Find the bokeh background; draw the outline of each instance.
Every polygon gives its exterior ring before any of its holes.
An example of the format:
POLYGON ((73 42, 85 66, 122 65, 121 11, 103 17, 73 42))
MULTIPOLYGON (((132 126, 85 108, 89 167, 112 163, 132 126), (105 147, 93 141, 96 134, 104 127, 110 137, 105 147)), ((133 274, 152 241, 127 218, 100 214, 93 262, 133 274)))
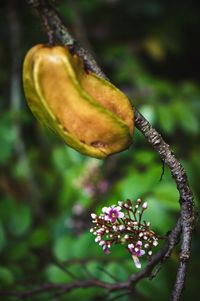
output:
MULTIPOLYGON (((84 279, 91 273, 102 280, 113 282, 107 271, 123 281, 136 270, 128 253, 121 247, 115 247, 110 255, 105 255, 88 230, 91 226, 90 212, 99 212, 102 207, 127 198, 134 200, 140 197, 150 203, 145 218, 151 221, 153 229, 162 235, 172 228, 179 214, 178 194, 167 167, 161 182, 162 165, 160 159, 138 130, 136 129, 132 147, 128 150, 102 161, 83 156, 66 146, 51 132, 39 124, 28 109, 24 96, 21 82, 23 57, 33 45, 47 42, 47 37, 35 12, 23 1, 1 1, 0 10, 0 175, 0 290, 26 290, 44 283, 67 283, 77 276, 84 279)), ((192 0, 89 0, 70 1, 53 1, 58 7, 59 12, 72 33, 93 53, 109 78, 128 95, 133 103, 163 136, 180 159, 186 169, 198 206, 200 187, 200 147, 199 142, 200 126, 200 2, 192 0)), ((45 294, 27 299, 36 301, 45 299, 52 300, 116 300, 169 300, 176 273, 178 262, 178 248, 154 280, 140 280, 131 296, 127 295, 119 297, 119 293, 107 293, 98 289, 77 290, 58 298, 45 294)), ((198 299, 199 294, 198 282, 200 269, 198 229, 196 227, 186 285, 182 301, 198 299)), ((14 298, 1 297, 0 300, 19 300, 14 298)))

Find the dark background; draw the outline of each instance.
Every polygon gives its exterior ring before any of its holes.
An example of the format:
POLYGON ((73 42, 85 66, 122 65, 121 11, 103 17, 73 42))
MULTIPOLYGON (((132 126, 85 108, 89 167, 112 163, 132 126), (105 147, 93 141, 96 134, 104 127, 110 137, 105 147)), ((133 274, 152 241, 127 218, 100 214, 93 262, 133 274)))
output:
MULTIPOLYGON (((136 270, 128 253, 120 246, 114 248, 109 256, 105 255, 89 233, 90 221, 89 213, 98 211, 104 206, 130 197, 134 202, 139 196, 150 204, 145 217, 151 221, 152 226, 161 236, 173 227, 179 213, 178 192, 167 168, 161 182, 162 165, 158 156, 136 129, 131 149, 101 161, 83 156, 66 146, 52 133, 39 124, 32 115, 25 102, 21 81, 23 57, 30 48, 36 44, 47 42, 47 37, 35 12, 23 1, 1 1, 0 8, 0 182, 0 282, 1 290, 29 290, 33 285, 38 287, 45 283, 67 283, 74 280, 65 269, 84 279, 89 271, 94 275, 105 281, 114 281, 101 267, 113 274, 123 281, 136 270)), ((200 123, 200 2, 192 0, 91 0, 69 1, 54 1, 64 21, 74 35, 88 48, 92 51, 105 72, 112 81, 129 96, 132 102, 163 136, 181 160, 187 172, 198 206, 200 187, 200 147, 199 143, 200 123)), ((138 283, 132 296, 123 296, 118 300, 169 300, 176 273, 179 249, 177 249, 153 281, 143 280, 138 283)), ((198 286, 200 266, 199 254, 200 246, 198 236, 200 230, 196 227, 186 285, 182 301, 198 299, 199 293, 198 286)), ((86 289, 73 291, 59 300, 110 300, 117 297, 119 293, 107 294, 98 289, 86 289)), ((58 300, 50 295, 41 295, 28 299, 33 300, 58 300)), ((18 299, 1 297, 1 301, 18 299)))

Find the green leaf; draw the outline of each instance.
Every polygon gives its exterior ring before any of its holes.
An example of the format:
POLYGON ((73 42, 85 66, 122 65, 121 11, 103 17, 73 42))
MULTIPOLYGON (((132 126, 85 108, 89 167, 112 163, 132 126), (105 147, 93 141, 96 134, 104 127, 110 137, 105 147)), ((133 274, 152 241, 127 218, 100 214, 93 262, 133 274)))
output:
POLYGON ((154 186, 156 186, 158 183, 161 171, 161 167, 160 166, 155 164, 145 172, 141 173, 140 174, 138 170, 134 172, 133 167, 132 169, 128 174, 126 178, 122 180, 116 185, 116 189, 120 198, 124 200, 128 198, 130 198, 134 200, 138 198, 138 197, 142 197, 144 193, 151 192, 154 186))
POLYGON ((140 150, 134 153, 133 161, 140 165, 145 165, 145 166, 150 164, 154 161, 155 157, 155 154, 152 152, 151 152, 144 150, 140 150))
POLYGON ((49 281, 53 283, 66 283, 70 281, 71 279, 71 277, 64 271, 55 265, 51 264, 46 269, 46 276, 49 281))
POLYGON ((69 259, 73 257, 74 257, 74 249, 73 245, 75 241, 75 239, 69 236, 65 235, 57 239, 54 245, 53 252, 57 260, 64 261, 69 259))
POLYGON ((151 300, 160 301, 161 299, 160 297, 162 296, 162 301, 166 301, 169 300, 169 293, 170 291, 168 282, 166 277, 160 277, 158 282, 155 278, 152 282, 148 279, 146 279, 139 281, 136 287, 136 288, 141 296, 144 296, 148 299, 146 300, 151 300))
POLYGON ((166 205, 168 209, 177 210, 177 212, 180 208, 178 200, 179 200, 179 194, 177 189, 174 183, 161 183, 155 187, 154 192, 154 196, 161 202, 166 205))
MULTIPOLYGON (((103 266, 104 270, 100 270, 102 271, 99 278, 103 281, 110 283, 112 283, 116 282, 115 278, 119 280, 119 281, 123 281, 127 280, 128 276, 128 274, 125 268, 117 262, 112 262, 105 266, 103 266), (105 272, 107 271, 108 273, 105 272)), ((101 266, 99 263, 99 267, 101 268, 101 266)), ((127 254, 129 257, 128 251, 127 254)))
POLYGON ((74 242, 74 247, 73 256, 76 258, 82 258, 87 257, 88 253, 89 253, 91 257, 91 251, 94 251, 95 253, 95 243, 93 239, 93 237, 89 231, 85 233, 77 237, 77 238, 74 242))
POLYGON ((12 120, 9 115, 5 113, 4 115, 1 115, 0 122, 0 139, 1 143, 0 160, 0 164, 4 163, 10 158, 13 153, 14 142, 16 141, 16 132, 14 131, 13 124, 12 120))
POLYGON ((140 113, 152 124, 156 123, 155 122, 155 117, 156 119, 154 107, 151 105, 142 105, 140 108, 140 113))
POLYGON ((100 265, 99 262, 95 261, 90 261, 87 265, 87 269, 91 275, 97 278, 99 278, 99 276, 102 272, 99 268, 100 265))
POLYGON ((18 242, 15 246, 16 247, 11 246, 8 251, 8 254, 7 252, 9 259, 10 257, 10 260, 16 261, 23 260, 27 255, 29 250, 27 241, 22 241, 18 242))
POLYGON ((146 210, 144 216, 143 215, 144 220, 148 221, 151 223, 152 227, 153 230, 158 232, 158 234, 163 235, 173 227, 173 222, 171 210, 170 211, 166 210, 166 206, 158 199, 153 195, 152 197, 149 196, 147 202, 148 200, 148 210, 146 210))
POLYGON ((162 106, 158 106, 157 112, 158 116, 158 119, 162 129, 163 129, 163 131, 169 134, 170 132, 171 134, 174 129, 174 128, 176 120, 175 121, 174 116, 171 110, 171 107, 168 105, 164 106, 164 105, 162 106))
POLYGON ((199 130, 199 123, 197 118, 195 112, 191 110, 191 107, 187 105, 187 104, 180 101, 176 101, 173 106, 173 112, 175 120, 176 120, 177 126, 181 127, 190 133, 192 133, 197 134, 199 130))
POLYGON ((0 253, 2 251, 6 243, 6 237, 5 233, 4 228, 1 222, 0 223, 0 253))
POLYGON ((46 245, 50 239, 50 234, 48 230, 44 226, 43 228, 39 228, 34 230, 29 238, 29 242, 31 246, 35 248, 39 248, 46 245))
POLYGON ((19 236, 24 234, 28 231, 30 227, 32 222, 32 218, 30 208, 22 204, 18 205, 17 203, 14 209, 10 212, 8 224, 10 232, 14 235, 19 236))
MULTIPOLYGON (((67 299, 64 300, 68 301, 83 300, 88 301, 101 300, 105 300, 107 299, 101 296, 104 295, 102 296, 106 295, 102 293, 102 289, 97 287, 92 287, 90 288, 77 290, 73 290, 67 294, 67 299)), ((54 300, 57 301, 59 300, 54 300)))
POLYGON ((66 148, 62 147, 57 147, 53 149, 52 156, 53 163, 57 170, 61 173, 65 172, 68 166, 69 162, 68 156, 67 155, 66 148))
POLYGON ((10 285, 14 283, 14 277, 12 273, 8 268, 0 266, 0 286, 5 286, 10 285))

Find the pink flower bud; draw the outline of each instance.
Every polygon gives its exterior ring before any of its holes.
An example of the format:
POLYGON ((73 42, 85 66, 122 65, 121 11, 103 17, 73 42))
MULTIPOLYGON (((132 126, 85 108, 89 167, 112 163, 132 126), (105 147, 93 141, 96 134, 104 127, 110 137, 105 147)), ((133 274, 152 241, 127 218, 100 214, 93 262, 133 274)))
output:
POLYGON ((91 215, 92 219, 96 219, 97 215, 95 213, 91 213, 91 215))
POLYGON ((147 202, 144 202, 142 206, 143 209, 147 209, 148 205, 147 202))

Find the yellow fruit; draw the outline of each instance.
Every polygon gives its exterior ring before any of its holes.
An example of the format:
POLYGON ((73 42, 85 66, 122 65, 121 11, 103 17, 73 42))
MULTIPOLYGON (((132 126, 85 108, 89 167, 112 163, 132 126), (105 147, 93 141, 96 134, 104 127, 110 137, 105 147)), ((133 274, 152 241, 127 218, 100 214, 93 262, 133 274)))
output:
POLYGON ((133 133, 134 123, 133 109, 127 97, 111 83, 99 77, 91 72, 86 72, 82 60, 76 55, 72 55, 67 48, 60 46, 51 47, 44 45, 35 45, 27 54, 24 61, 23 70, 23 82, 26 99, 31 110, 38 120, 49 127, 63 139, 65 143, 83 154, 98 158, 104 158, 109 155, 126 149, 131 143, 133 133))

